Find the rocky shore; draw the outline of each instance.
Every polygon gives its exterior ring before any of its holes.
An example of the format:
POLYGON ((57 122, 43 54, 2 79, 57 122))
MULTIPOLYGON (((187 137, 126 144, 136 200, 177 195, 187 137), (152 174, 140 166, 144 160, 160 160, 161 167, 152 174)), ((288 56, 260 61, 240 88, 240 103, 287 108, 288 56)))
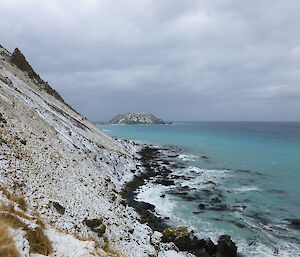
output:
MULTIPOLYGON (((155 205, 145 202, 136 200, 138 189, 150 180, 156 183, 168 186, 174 185, 174 180, 170 176, 172 169, 177 168, 181 165, 174 161, 178 154, 174 150, 166 148, 160 148, 148 145, 146 145, 137 153, 141 156, 140 160, 144 167, 145 172, 139 174, 134 176, 133 180, 126 184, 126 185, 122 192, 122 196, 126 199, 125 203, 134 208, 139 213, 142 223, 146 223, 155 231, 162 233, 162 241, 166 243, 173 242, 180 251, 187 251, 199 257, 211 256, 224 257, 233 257, 237 256, 237 248, 235 244, 231 239, 229 235, 221 235, 216 245, 210 238, 200 239, 198 238, 193 231, 186 227, 173 227, 168 221, 170 217, 161 217, 155 210, 155 205)), ((165 197, 164 193, 161 197, 165 197)))

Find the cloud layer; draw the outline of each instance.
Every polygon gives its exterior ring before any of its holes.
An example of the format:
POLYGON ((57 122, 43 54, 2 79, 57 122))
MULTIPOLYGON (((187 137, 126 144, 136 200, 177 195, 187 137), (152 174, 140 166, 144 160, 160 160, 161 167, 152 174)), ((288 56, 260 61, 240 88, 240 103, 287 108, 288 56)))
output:
POLYGON ((73 106, 92 120, 107 120, 119 113, 132 111, 153 113, 166 120, 300 120, 300 21, 299 16, 300 4, 298 0, 281 0, 249 1, 227 0, 221 1, 165 0, 160 1, 148 0, 54 0, 50 1, 28 0, 1 0, 0 5, 0 23, 1 43, 12 51, 16 46, 21 49, 30 61, 33 67, 73 106))

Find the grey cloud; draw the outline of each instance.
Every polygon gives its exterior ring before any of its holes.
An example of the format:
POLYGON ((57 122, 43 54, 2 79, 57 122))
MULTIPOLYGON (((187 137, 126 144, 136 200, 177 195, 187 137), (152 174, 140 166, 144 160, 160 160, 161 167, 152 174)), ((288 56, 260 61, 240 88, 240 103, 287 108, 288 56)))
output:
POLYGON ((109 120, 113 115, 126 111, 139 111, 152 112, 167 120, 299 120, 300 98, 300 43, 298 11, 300 7, 300 2, 295 0, 263 1, 243 1, 231 0, 217 1, 165 0, 161 1, 147 0, 114 1, 106 0, 81 0, 77 1, 63 0, 44 1, 32 0, 2 0, 0 4, 1 15, 0 20, 1 44, 12 50, 17 46, 21 48, 34 67, 70 104, 93 120, 109 120))

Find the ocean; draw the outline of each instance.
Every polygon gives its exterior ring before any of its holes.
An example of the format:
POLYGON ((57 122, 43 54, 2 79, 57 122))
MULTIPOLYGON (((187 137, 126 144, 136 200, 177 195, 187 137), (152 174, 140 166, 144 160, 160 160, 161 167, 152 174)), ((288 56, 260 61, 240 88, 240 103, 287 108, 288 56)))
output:
POLYGON ((300 228, 297 222, 300 218, 300 122, 175 122, 170 125, 98 125, 102 130, 111 135, 117 137, 174 149, 179 167, 172 173, 178 177, 176 184, 180 186, 181 193, 176 188, 154 184, 143 186, 137 196, 139 200, 147 201, 157 206, 157 211, 160 215, 170 217, 170 222, 179 225, 189 226, 201 237, 211 237, 215 242, 220 234, 229 234, 237 244, 239 253, 245 256, 287 256, 291 257, 300 256, 300 228), (186 179, 180 180, 180 175, 184 175, 186 179))

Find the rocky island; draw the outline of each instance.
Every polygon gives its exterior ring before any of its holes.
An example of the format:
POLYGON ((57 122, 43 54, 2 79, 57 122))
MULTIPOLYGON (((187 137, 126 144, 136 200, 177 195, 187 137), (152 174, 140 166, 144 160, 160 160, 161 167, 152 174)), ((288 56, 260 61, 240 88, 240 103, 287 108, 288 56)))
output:
POLYGON ((152 114, 148 113, 126 113, 124 114, 119 114, 109 121, 109 124, 166 124, 168 123, 163 121, 163 120, 156 117, 152 114))

